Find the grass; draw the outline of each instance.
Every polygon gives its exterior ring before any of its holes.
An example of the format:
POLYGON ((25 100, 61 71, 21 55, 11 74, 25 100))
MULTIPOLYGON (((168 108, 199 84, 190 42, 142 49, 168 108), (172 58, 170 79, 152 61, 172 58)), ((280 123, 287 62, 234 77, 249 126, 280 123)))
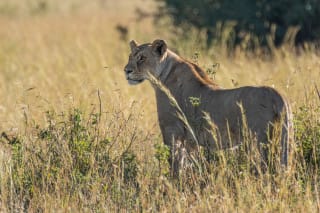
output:
POLYGON ((4 212, 19 212, 26 208, 30 212, 102 212, 117 211, 222 212, 285 212, 289 211, 318 212, 320 205, 319 193, 320 101, 315 88, 320 87, 319 56, 312 44, 296 54, 290 46, 273 50, 273 59, 267 59, 259 53, 251 54, 237 49, 233 56, 228 56, 226 48, 217 46, 205 50, 204 33, 190 31, 190 38, 178 39, 164 27, 153 27, 150 17, 138 22, 134 19, 134 8, 138 5, 144 9, 154 8, 154 4, 136 0, 129 4, 125 1, 112 2, 108 1, 68 1, 68 3, 45 1, 47 6, 39 6, 36 1, 25 1, 24 5, 16 1, 6 1, 0 3, 0 42, 0 130, 2 134, 0 142, 0 209, 4 212), (293 109, 295 122, 295 139, 296 149, 291 168, 286 172, 267 173, 257 177, 250 170, 251 160, 239 153, 218 152, 202 165, 194 167, 178 180, 171 179, 167 159, 169 150, 163 144, 157 122, 155 99, 152 87, 147 83, 134 87, 128 85, 124 77, 123 68, 127 61, 129 50, 128 40, 132 39, 142 42, 150 42, 156 38, 163 38, 184 57, 194 61, 209 71, 218 84, 228 88, 246 85, 268 85, 274 87, 287 97, 293 109), (120 24, 128 27, 128 39, 124 41, 115 27, 120 24), (99 2, 105 2, 103 8, 99 2), (41 11, 35 12, 34 7, 41 11))

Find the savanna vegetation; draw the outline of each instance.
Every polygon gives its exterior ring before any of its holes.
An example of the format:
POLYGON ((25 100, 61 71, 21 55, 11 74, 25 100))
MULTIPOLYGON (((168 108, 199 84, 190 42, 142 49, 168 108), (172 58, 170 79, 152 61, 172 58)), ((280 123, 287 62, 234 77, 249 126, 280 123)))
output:
POLYGON ((191 25, 199 29, 207 30, 207 39, 209 43, 217 39, 217 38, 227 40, 231 46, 241 43, 246 44, 246 48, 252 49, 261 46, 266 46, 272 44, 278 45, 292 40, 296 44, 302 43, 308 41, 315 41, 319 42, 319 30, 320 24, 318 20, 320 13, 320 4, 319 0, 312 0, 308 1, 302 0, 247 0, 243 1, 223 0, 203 0, 195 1, 189 0, 185 1, 167 0, 157 0, 165 4, 158 13, 160 15, 169 14, 174 17, 174 23, 179 26, 187 28, 191 25), (220 31, 227 28, 230 33, 221 35, 220 31))
MULTIPOLYGON (((182 37, 175 35, 176 31, 183 30, 173 25, 173 20, 168 16, 154 16, 158 7, 156 2, 139 0, 97 1, 71 0, 23 1, 0 1, 0 212, 7 212, 159 212, 318 212, 320 207, 319 189, 320 141, 320 63, 319 51, 314 44, 306 43, 298 49, 289 42, 279 47, 271 46, 268 54, 261 48, 250 51, 236 46, 230 54, 229 44, 223 39, 208 47, 206 30, 189 27, 182 37), (135 87, 127 85, 123 69, 129 54, 128 40, 135 39, 140 42, 151 42, 156 38, 165 39, 171 47, 181 55, 203 67, 218 84, 226 88, 232 88, 245 85, 267 85, 278 89, 290 102, 294 116, 295 133, 289 168, 283 171, 276 157, 270 166, 268 172, 260 173, 254 152, 247 152, 245 145, 236 151, 219 151, 211 154, 202 149, 199 155, 178 179, 171 178, 168 162, 169 150, 163 144, 157 122, 154 92, 148 82, 135 87)), ((223 38, 230 33, 226 28, 220 32, 223 38)))

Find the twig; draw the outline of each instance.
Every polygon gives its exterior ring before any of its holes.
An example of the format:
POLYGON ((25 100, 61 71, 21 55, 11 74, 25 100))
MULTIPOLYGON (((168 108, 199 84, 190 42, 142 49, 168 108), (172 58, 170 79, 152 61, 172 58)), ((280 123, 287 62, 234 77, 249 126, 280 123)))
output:
POLYGON ((170 101, 173 106, 177 109, 178 115, 177 115, 180 120, 182 121, 189 131, 197 145, 199 148, 199 143, 193 130, 189 123, 187 118, 183 111, 176 100, 168 89, 157 79, 149 73, 148 74, 148 79, 156 86, 162 91, 166 94, 170 101))
POLYGON ((97 94, 98 94, 99 106, 99 123, 100 125, 102 110, 102 105, 100 93, 100 92, 99 88, 97 94))
POLYGON ((319 100, 320 102, 320 93, 319 88, 318 90, 316 83, 315 85, 314 83, 315 87, 319 100))

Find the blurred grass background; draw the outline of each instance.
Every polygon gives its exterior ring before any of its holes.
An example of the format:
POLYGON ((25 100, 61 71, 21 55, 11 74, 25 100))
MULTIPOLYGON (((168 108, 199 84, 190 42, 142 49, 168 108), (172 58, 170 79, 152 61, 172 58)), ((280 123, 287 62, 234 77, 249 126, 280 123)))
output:
MULTIPOLYGON (((109 1, 99 1, 87 3, 76 1, 59 2, 51 1, 27 1, 22 4, 10 1, 2 4, 1 8, 12 8, 11 12, 1 16, 1 68, 2 72, 1 79, 1 86, 2 120, 10 122, 19 122, 16 116, 18 111, 23 107, 31 111, 35 104, 41 106, 45 105, 60 106, 71 98, 76 103, 90 104, 90 96, 96 98, 96 91, 99 87, 109 100, 116 97, 112 93, 127 84, 122 76, 123 67, 127 59, 127 42, 120 41, 116 26, 131 23, 137 31, 152 31, 150 22, 135 24, 134 17, 135 4, 124 1, 113 2, 109 1), (33 14, 36 7, 43 13, 33 14), (45 9, 40 9, 45 2, 45 9)), ((121 91, 126 93, 129 87, 121 91)), ((139 6, 142 2, 136 2, 139 6)))
MULTIPOLYGON (((183 57, 191 59, 197 54, 198 62, 204 69, 211 69, 213 65, 220 64, 216 69, 216 81, 222 86, 227 88, 244 85, 268 85, 276 87, 289 97, 294 106, 296 99, 303 99, 305 92, 312 90, 319 77, 319 62, 317 54, 311 48, 297 56, 290 46, 275 50, 274 60, 264 60, 264 57, 250 56, 239 51, 230 59, 225 47, 216 47, 206 48, 205 37, 204 33, 190 30, 189 38, 176 38, 170 30, 173 28, 168 20, 164 20, 162 25, 155 27, 151 17, 138 21, 137 8, 151 14, 156 8, 156 3, 151 1, 89 1, 68 1, 25 1, 21 2, 13 1, 4 1, 0 2, 1 14, 0 44, 1 80, 1 118, 5 123, 20 122, 15 118, 22 107, 36 107, 29 103, 61 105, 70 95, 76 102, 90 103, 90 94, 98 88, 106 95, 106 99, 114 98, 113 92, 120 89, 122 93, 126 93, 126 101, 152 99, 150 103, 154 103, 153 93, 149 85, 145 84, 135 88, 129 87, 123 77, 123 67, 126 63, 128 54, 128 41, 133 38, 142 43, 150 42, 156 38, 162 38, 168 40, 169 46, 178 51, 183 57), (116 26, 124 27, 128 32, 125 37, 121 39, 121 33, 116 26)), ((155 108, 149 104, 147 108, 155 108)))
MULTIPOLYGON (((121 135, 111 149, 114 157, 122 154, 131 140, 135 141, 130 148, 134 152, 137 159, 138 177, 142 193, 135 197, 138 203, 130 204, 119 204, 127 198, 109 198, 110 191, 100 192, 98 184, 108 181, 91 173, 90 180, 96 184, 91 190, 106 201, 96 199, 97 205, 89 203, 93 200, 81 197, 82 191, 70 192, 68 187, 59 190, 59 180, 53 193, 45 190, 34 183, 40 180, 32 176, 32 194, 30 211, 51 212, 53 207, 63 211, 79 210, 88 211, 103 210, 112 211, 128 209, 142 211, 171 211, 183 212, 187 209, 202 212, 209 211, 220 205, 219 211, 244 211, 250 207, 258 211, 267 211, 306 210, 311 212, 319 207, 318 185, 308 179, 303 183, 304 189, 299 183, 295 194, 280 180, 283 194, 280 200, 273 199, 280 194, 275 195, 269 188, 259 187, 262 183, 254 178, 245 177, 243 182, 236 182, 239 187, 248 187, 246 192, 240 193, 237 198, 233 197, 232 187, 225 187, 229 184, 210 176, 208 186, 212 187, 203 193, 195 184, 192 188, 179 189, 162 175, 160 180, 153 169, 161 169, 154 157, 154 145, 162 142, 158 127, 154 93, 152 88, 147 82, 134 87, 128 85, 125 79, 123 69, 128 59, 130 39, 134 39, 142 43, 151 42, 155 39, 160 38, 167 40, 169 47, 179 52, 181 56, 195 62, 208 71, 218 84, 225 88, 230 88, 247 85, 268 85, 276 88, 289 100, 294 112, 300 116, 301 131, 298 139, 305 139, 320 142, 317 133, 320 120, 319 111, 320 99, 317 94, 316 87, 320 88, 320 56, 314 45, 306 44, 304 49, 297 49, 289 44, 273 49, 271 56, 258 49, 254 52, 247 52, 239 48, 231 54, 223 43, 208 47, 205 33, 191 28, 186 37, 177 37, 170 17, 152 17, 159 3, 145 0, 95 0, 91 1, 79 0, 24 0, 1 0, 0 6, 0 131, 9 134, 7 141, 11 142, 18 138, 19 144, 37 150, 41 148, 50 150, 39 145, 39 140, 52 140, 41 136, 52 120, 57 123, 75 121, 59 119, 63 115, 75 115, 73 109, 79 109, 84 115, 80 123, 90 130, 91 126, 82 124, 87 119, 102 106, 101 138, 116 138, 121 135), (53 118, 47 118, 51 112, 55 112, 53 118), (259 197, 260 189, 265 193, 259 197), (139 137, 132 137, 133 131, 139 137), (248 201, 240 204, 236 199, 243 201, 248 201), (267 204, 266 200, 277 204, 267 204), (256 201, 257 206, 251 207, 256 201), (153 23, 156 18, 158 24, 153 23)), ((2 211, 14 211, 21 203, 12 204, 10 201, 16 194, 6 186, 7 181, 11 182, 19 195, 18 200, 26 199, 22 191, 28 186, 17 184, 10 171, 14 173, 15 150, 1 142, 1 161, 2 169, 0 199, 2 211)), ((19 161, 18 167, 24 171, 31 170, 42 166, 36 163, 31 167, 19 161)), ((24 162, 32 160, 32 152, 25 151, 24 162)), ((296 179, 290 176, 289 184, 295 184, 296 179)), ((61 173, 56 178, 61 181, 66 177, 61 173)), ((315 144, 311 145, 312 152, 317 151, 315 144)), ((115 173, 115 177, 122 178, 121 173, 115 173)), ((163 151, 160 145, 156 151, 163 151)), ((132 160, 120 162, 137 162, 132 160)), ((81 181, 80 186, 87 184, 81 181)), ((46 183, 47 179, 40 179, 46 183)))

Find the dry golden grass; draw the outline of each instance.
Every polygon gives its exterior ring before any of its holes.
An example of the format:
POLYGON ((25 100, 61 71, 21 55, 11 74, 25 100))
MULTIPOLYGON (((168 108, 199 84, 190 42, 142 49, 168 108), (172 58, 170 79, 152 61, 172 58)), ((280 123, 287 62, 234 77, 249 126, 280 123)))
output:
MULTIPOLYGON (((286 173, 268 174, 258 177, 227 162, 214 163, 209 173, 200 175, 196 170, 188 177, 179 181, 171 180, 166 174, 168 167, 160 156, 165 155, 165 149, 159 145, 155 150, 154 145, 162 143, 157 121, 154 95, 152 87, 147 83, 134 87, 128 85, 124 77, 123 68, 127 61, 129 50, 128 41, 133 38, 140 42, 150 42, 157 38, 163 38, 185 58, 195 58, 195 52, 200 55, 194 60, 207 70, 217 63, 214 69, 216 82, 226 88, 245 85, 268 85, 279 89, 289 100, 295 112, 302 106, 308 106, 305 116, 310 124, 319 127, 320 117, 318 108, 320 101, 315 90, 315 84, 320 88, 320 56, 310 47, 296 55, 290 47, 274 50, 274 58, 267 60, 253 54, 249 56, 244 52, 236 51, 234 56, 228 57, 225 48, 213 47, 208 50, 203 48, 203 34, 195 32, 193 37, 186 41, 181 41, 164 28, 155 28, 150 17, 137 22, 134 13, 136 5, 148 11, 153 10, 155 3, 141 0, 95 1, 47 1, 46 9, 41 9, 35 1, 26 1, 22 4, 18 0, 0 3, 0 68, 0 132, 6 132, 8 139, 1 137, 0 166, 0 212, 21 212, 27 198, 29 212, 72 212, 76 211, 89 212, 111 211, 212 212, 285 212, 289 211, 306 212, 319 212, 319 188, 317 171, 310 171, 299 162, 300 158, 294 159, 294 167, 286 173), (96 148, 102 140, 107 138, 116 142, 104 146, 111 150, 108 155, 114 164, 105 166, 112 171, 107 175, 101 175, 98 170, 99 158, 94 158, 95 154, 104 154, 103 150, 94 152, 90 149, 89 171, 84 179, 71 175, 75 161, 72 157, 72 147, 65 147, 72 138, 65 136, 61 123, 65 124, 67 132, 75 127, 73 123, 77 114, 74 109, 81 110, 81 125, 88 129, 80 134, 90 135, 96 148), (22 145, 22 160, 16 163, 16 148, 4 143, 14 142, 15 136, 22 145), (131 169, 130 165, 138 171, 132 184, 125 179, 125 168, 131 169), (63 159, 63 165, 57 172, 50 160, 55 158, 52 150, 63 159), (127 39, 121 40, 120 35, 116 28, 118 24, 126 26, 129 30, 127 39), (136 159, 119 160, 128 147, 135 155, 136 159), (28 172, 31 187, 16 176, 24 177, 24 173, 28 172), (97 127, 91 123, 96 112, 100 118, 97 127), (58 139, 53 141, 53 136, 43 135, 45 130, 56 135, 58 139), (38 155, 45 158, 51 156, 47 163, 42 163, 38 155), (48 171, 48 174, 37 175, 39 167, 41 172, 48 171), (45 187, 38 182, 53 184, 45 187), (22 190, 27 189, 32 191, 31 195, 22 190), (51 121, 55 124, 49 129, 51 121)), ((85 139, 74 140, 86 150, 85 139)))

